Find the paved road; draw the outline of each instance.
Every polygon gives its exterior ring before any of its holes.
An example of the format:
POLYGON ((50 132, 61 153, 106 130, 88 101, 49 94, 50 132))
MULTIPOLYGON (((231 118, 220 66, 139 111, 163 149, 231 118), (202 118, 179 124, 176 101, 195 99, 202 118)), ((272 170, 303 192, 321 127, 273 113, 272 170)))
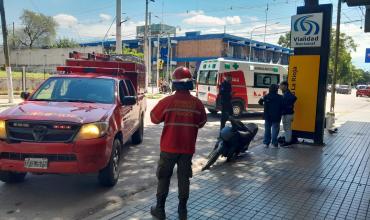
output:
MULTIPOLYGON (((155 185, 156 181, 154 174, 159 151, 158 144, 162 126, 154 125, 150 123, 148 114, 146 115, 145 138, 143 144, 136 146, 126 145, 123 154, 122 172, 118 185, 112 189, 108 189, 102 188, 97 184, 95 175, 86 175, 82 176, 74 175, 30 175, 25 183, 13 185, 0 184, 0 219, 94 219, 105 215, 125 206, 129 201, 145 198, 145 194, 152 193, 150 189, 155 185)), ((361 121, 370 120, 370 116, 364 112, 370 110, 370 98, 357 98, 353 96, 337 95, 337 109, 339 121, 351 119, 361 121)), ((220 118, 209 115, 209 121, 204 129, 200 131, 197 145, 198 149, 195 157, 194 168, 197 173, 201 164, 205 162, 204 158, 209 152, 215 142, 219 126, 218 119, 220 118)), ((263 124, 259 114, 248 114, 243 119, 244 122, 250 121, 263 124)), ((148 100, 149 109, 154 106, 157 100, 148 100)), ((260 143, 260 136, 262 129, 257 138, 256 144, 260 143)))

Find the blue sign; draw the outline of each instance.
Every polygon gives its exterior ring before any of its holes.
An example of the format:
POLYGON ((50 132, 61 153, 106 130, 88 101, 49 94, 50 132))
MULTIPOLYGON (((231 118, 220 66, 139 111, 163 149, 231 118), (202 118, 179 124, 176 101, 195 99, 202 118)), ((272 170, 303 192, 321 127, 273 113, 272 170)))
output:
POLYGON ((370 48, 367 48, 366 51, 365 59, 365 63, 370 63, 370 48))

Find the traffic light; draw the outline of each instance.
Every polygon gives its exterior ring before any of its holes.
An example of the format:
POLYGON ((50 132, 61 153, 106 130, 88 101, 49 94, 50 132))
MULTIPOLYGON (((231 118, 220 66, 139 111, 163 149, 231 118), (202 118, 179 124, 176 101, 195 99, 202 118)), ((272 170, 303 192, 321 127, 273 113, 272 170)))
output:
POLYGON ((158 68, 161 70, 163 69, 164 61, 161 59, 159 59, 157 63, 158 68))

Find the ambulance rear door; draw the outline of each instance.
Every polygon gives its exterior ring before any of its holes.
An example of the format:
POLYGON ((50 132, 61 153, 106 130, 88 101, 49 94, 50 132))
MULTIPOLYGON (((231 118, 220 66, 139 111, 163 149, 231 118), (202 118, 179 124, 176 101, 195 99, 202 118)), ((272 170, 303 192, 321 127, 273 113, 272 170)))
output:
POLYGON ((216 61, 203 61, 200 67, 198 72, 197 85, 197 95, 198 97, 203 103, 206 107, 213 110, 216 109, 217 105, 218 85, 217 86, 218 78, 218 71, 219 63, 216 61))

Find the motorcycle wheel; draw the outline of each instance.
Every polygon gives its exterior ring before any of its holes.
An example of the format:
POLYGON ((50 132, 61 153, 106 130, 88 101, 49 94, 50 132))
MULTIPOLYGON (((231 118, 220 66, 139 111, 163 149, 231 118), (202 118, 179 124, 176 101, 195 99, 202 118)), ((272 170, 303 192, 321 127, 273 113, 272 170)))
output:
POLYGON ((217 148, 213 150, 209 156, 209 159, 205 166, 202 169, 202 171, 209 169, 216 161, 219 157, 221 154, 221 150, 223 146, 223 142, 221 140, 219 143, 218 141, 218 145, 217 148))

